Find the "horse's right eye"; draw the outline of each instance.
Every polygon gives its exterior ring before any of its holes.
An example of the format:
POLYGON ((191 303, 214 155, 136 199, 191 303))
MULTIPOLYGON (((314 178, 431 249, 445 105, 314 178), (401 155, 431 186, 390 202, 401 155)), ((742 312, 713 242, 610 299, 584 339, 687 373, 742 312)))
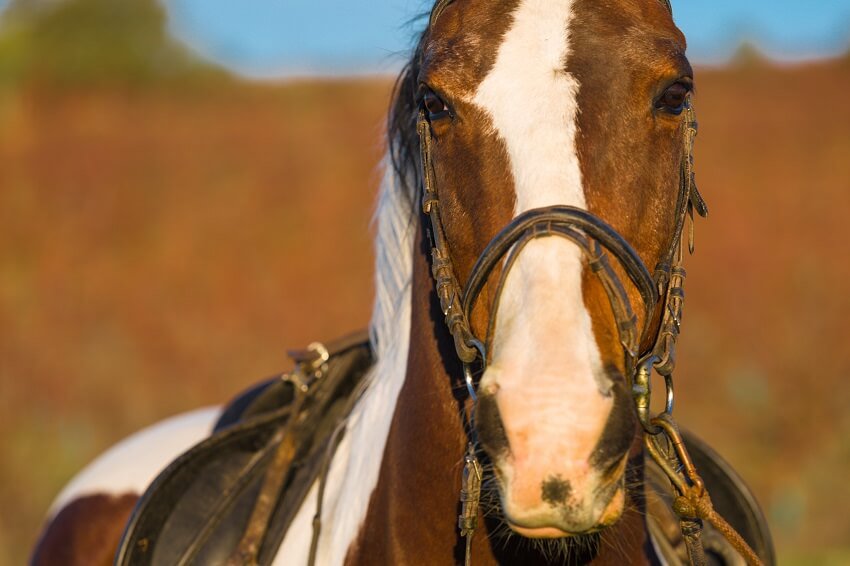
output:
POLYGON ((438 120, 449 116, 449 109, 446 103, 435 93, 431 90, 427 89, 424 94, 423 99, 423 105, 428 114, 429 120, 438 120))

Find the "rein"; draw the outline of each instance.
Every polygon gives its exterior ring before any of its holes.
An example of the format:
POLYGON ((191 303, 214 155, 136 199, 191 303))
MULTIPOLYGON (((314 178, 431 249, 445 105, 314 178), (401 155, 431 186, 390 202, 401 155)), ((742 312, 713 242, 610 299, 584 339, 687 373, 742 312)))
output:
MULTIPOLYGON (((695 184, 693 166, 693 146, 698 127, 693 109, 688 102, 683 129, 684 142, 673 238, 666 253, 651 275, 639 255, 625 239, 600 218, 584 210, 570 206, 550 206, 530 210, 514 218, 488 244, 475 263, 464 288, 457 280, 443 225, 432 156, 433 136, 424 108, 420 109, 417 123, 422 171, 422 211, 429 218, 432 249, 432 274, 446 325, 453 338, 457 357, 462 362, 465 382, 473 403, 478 402, 472 366, 478 360, 482 374, 486 366, 497 306, 507 275, 525 246, 535 238, 555 236, 566 238, 580 247, 587 265, 602 283, 611 305, 624 353, 626 370, 639 421, 643 427, 646 450, 668 477, 675 493, 673 509, 678 516, 691 564, 705 565, 706 559, 701 540, 702 520, 708 520, 750 564, 761 564, 760 559, 738 533, 714 511, 704 483, 694 467, 672 415, 674 398, 673 381, 676 342, 680 331, 686 273, 683 267, 682 237, 689 216, 688 249, 693 252, 693 213, 707 216, 707 207, 695 184), (487 335, 482 339, 474 335, 469 320, 479 294, 500 262, 502 269, 491 308, 487 335), (641 295, 644 309, 644 329, 638 334, 637 320, 622 282, 607 259, 609 253, 616 259, 641 295), (664 377, 666 393, 665 410, 653 417, 650 410, 652 370, 664 377), (643 343, 652 344, 645 351, 638 350, 643 343)), ((462 509, 458 520, 461 536, 466 537, 466 565, 471 561, 471 540, 477 526, 481 481, 481 467, 475 453, 472 416, 466 418, 472 439, 466 455, 460 499, 462 509)), ((441 9, 448 1, 436 5, 441 9)))

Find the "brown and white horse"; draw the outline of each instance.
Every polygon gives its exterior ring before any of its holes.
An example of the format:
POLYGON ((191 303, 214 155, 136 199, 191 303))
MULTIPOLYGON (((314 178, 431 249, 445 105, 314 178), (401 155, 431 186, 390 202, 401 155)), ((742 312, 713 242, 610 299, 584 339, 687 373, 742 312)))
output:
MULTIPOLYGON (((428 222, 419 212, 421 173, 417 119, 424 112, 433 142, 431 150, 446 238, 458 280, 465 283, 479 254, 499 230, 522 212, 554 204, 583 208, 605 221, 630 242, 647 265, 655 266, 675 238, 685 107, 693 82, 683 39, 664 0, 443 0, 399 80, 390 117, 387 169, 376 214, 377 292, 371 329, 378 359, 330 468, 322 509, 322 533, 318 543, 317 564, 453 564, 463 560, 464 546, 457 529, 458 491, 469 436, 462 417, 469 406, 461 368, 431 279, 428 222)), ((528 242, 503 280, 489 280, 470 322, 475 335, 488 338, 488 365, 478 384, 477 428, 488 458, 486 488, 492 495, 481 534, 472 539, 474 564, 543 562, 564 552, 574 561, 618 564, 656 562, 648 536, 641 491, 642 455, 640 426, 632 408, 623 349, 607 293, 586 267, 579 247, 564 238, 543 238, 528 242)), ((80 474, 57 500, 33 563, 83 564, 109 555, 133 501, 169 459, 207 434, 218 413, 212 409, 159 425, 120 445, 80 474)), ((278 551, 276 564, 307 563, 316 493, 313 487, 278 551)), ((635 305, 642 301, 637 289, 625 288, 635 305)), ((638 311, 638 329, 653 323, 638 311)))

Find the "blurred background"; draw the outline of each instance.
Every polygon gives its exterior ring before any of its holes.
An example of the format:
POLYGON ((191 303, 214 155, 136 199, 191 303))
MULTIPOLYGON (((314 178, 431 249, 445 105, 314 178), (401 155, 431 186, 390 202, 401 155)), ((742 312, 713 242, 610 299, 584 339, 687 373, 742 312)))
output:
MULTIPOLYGON (((290 0, 10 0, 0 1, 0 565, 24 563, 49 503, 71 476, 105 448, 144 425, 190 408, 223 402, 248 385, 289 365, 285 350, 367 325, 372 295, 370 216, 383 148, 383 123, 393 80, 427 7, 423 0, 324 1, 290 0)), ((782 564, 850 564, 850 411, 850 302, 846 212, 850 207, 850 0, 678 2, 674 7, 697 67, 697 178, 712 215, 697 225, 697 254, 688 260, 688 295, 677 379, 677 416, 714 445, 750 483, 768 514, 782 564)))

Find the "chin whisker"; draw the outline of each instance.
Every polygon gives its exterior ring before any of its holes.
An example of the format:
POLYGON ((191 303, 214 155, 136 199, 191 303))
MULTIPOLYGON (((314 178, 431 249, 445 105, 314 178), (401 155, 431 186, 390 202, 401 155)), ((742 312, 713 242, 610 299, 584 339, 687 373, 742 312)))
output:
MULTIPOLYGON (((504 518, 495 466, 481 448, 477 445, 476 452, 483 474, 480 499, 480 511, 483 522, 487 524, 488 534, 493 543, 494 549, 507 552, 512 548, 536 554, 547 562, 562 564, 584 564, 591 560, 603 549, 622 557, 626 556, 629 542, 643 535, 639 522, 629 522, 620 525, 615 534, 609 529, 604 529, 596 533, 551 539, 539 539, 524 537, 512 530, 504 518)), ((643 502, 645 486, 643 480, 632 473, 627 472, 622 484, 626 494, 626 501, 623 513, 642 516, 646 516, 650 513, 643 502)))

